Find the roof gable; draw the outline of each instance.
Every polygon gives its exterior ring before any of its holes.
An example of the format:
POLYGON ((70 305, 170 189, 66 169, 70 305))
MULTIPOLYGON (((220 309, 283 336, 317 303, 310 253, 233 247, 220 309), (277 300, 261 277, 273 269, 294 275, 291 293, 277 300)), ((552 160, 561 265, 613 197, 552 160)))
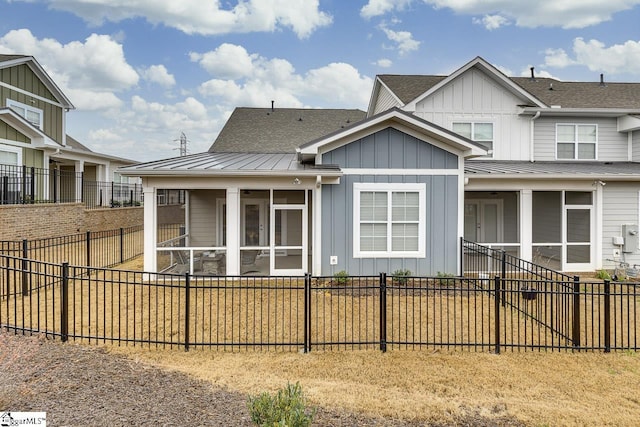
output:
POLYGON ((435 145, 450 151, 455 150, 461 153, 466 157, 481 156, 487 154, 486 150, 476 143, 453 132, 395 107, 381 113, 368 118, 343 129, 334 132, 300 146, 298 150, 303 160, 311 158, 321 152, 330 150, 386 128, 395 127, 403 132, 428 138, 435 145))
POLYGON ((332 132, 364 119, 366 113, 360 110, 336 109, 254 108, 236 108, 211 147, 208 152, 224 153, 295 153, 298 146, 332 132))
POLYGON ((13 67, 24 64, 28 66, 43 83, 48 90, 52 93, 56 100, 60 103, 63 108, 71 109, 75 108, 71 102, 44 69, 32 56, 20 55, 0 55, 0 69, 13 67))

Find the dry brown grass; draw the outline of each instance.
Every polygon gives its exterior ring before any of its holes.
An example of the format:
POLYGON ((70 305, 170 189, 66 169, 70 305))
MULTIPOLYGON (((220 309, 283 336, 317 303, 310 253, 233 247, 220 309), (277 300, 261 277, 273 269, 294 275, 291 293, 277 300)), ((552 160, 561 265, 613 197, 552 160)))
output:
MULTIPOLYGON (((172 370, 181 371, 223 388, 252 394, 281 387, 287 383, 299 381, 313 404, 368 414, 439 423, 480 415, 489 419, 513 417, 528 425, 611 426, 636 425, 640 416, 640 356, 633 352, 604 353, 508 352, 497 355, 486 352, 436 351, 428 349, 409 351, 395 349, 385 353, 373 350, 318 351, 317 347, 309 354, 290 352, 214 351, 206 349, 156 349, 108 346, 108 350, 172 370)), ((110 286, 106 288, 95 281, 84 281, 83 293, 74 293, 72 303, 78 314, 76 327, 96 333, 112 333, 115 329, 106 321, 110 312, 90 316, 87 310, 79 311, 89 300, 114 310, 120 303, 121 313, 116 318, 119 333, 128 338, 143 338, 141 331, 148 328, 150 335, 179 338, 179 332, 137 314, 152 312, 164 319, 168 312, 178 313, 176 290, 158 293, 138 289, 135 304, 132 293, 114 299, 110 286), (149 301, 159 304, 164 312, 158 314, 149 301), (136 312, 136 321, 128 320, 136 312)), ((436 303, 433 298, 396 295, 388 301, 392 308, 388 313, 397 325, 419 319, 427 335, 417 334, 419 339, 440 338, 438 331, 449 322, 459 325, 473 321, 491 323, 493 300, 472 302, 459 294, 442 297, 436 303), (443 318, 444 325, 435 324, 437 318, 443 318), (425 307, 435 310, 427 317, 425 307)), ((200 302, 221 301, 226 320, 221 324, 212 317, 201 317, 208 322, 192 333, 196 339, 202 332, 233 340, 223 328, 232 321, 242 337, 250 335, 254 324, 272 326, 283 318, 269 313, 255 318, 252 311, 241 311, 257 301, 267 302, 281 314, 285 306, 272 302, 274 295, 248 291, 237 298, 223 299, 231 291, 219 290, 198 296, 200 302)), ((377 305, 370 295, 359 296, 355 305, 346 304, 348 297, 339 293, 315 292, 311 299, 318 308, 318 327, 332 339, 347 339, 348 322, 342 324, 341 333, 331 327, 331 318, 359 319, 375 324, 377 305)), ((470 329, 457 331, 465 339, 491 335, 492 329, 478 331, 470 329)), ((46 313, 40 313, 41 318, 57 319, 59 307, 48 304, 46 313)), ((35 305, 27 304, 20 309, 20 315, 36 318, 35 305)), ((507 316, 503 321, 511 325, 521 324, 522 319, 507 316)), ((278 296, 288 301, 299 296, 283 292, 278 296)), ((138 270, 135 260, 122 269, 138 270)), ((529 333, 524 323, 518 333, 529 333)), ((109 280, 117 285, 119 278, 110 276, 109 280)), ((275 335, 271 339, 283 339, 284 335, 275 335)), ((400 328, 398 338, 406 338, 400 328)))
POLYGON ((137 348, 110 348, 115 352, 168 369, 179 371, 210 382, 216 386, 253 394, 267 390, 272 391, 291 382, 299 381, 313 404, 369 414, 444 423, 460 418, 479 414, 489 418, 511 416, 529 425, 604 426, 636 426, 640 415, 640 356, 634 353, 603 354, 599 353, 506 353, 498 355, 484 353, 395 351, 383 353, 377 351, 289 353, 231 353, 202 351, 148 350, 137 348))

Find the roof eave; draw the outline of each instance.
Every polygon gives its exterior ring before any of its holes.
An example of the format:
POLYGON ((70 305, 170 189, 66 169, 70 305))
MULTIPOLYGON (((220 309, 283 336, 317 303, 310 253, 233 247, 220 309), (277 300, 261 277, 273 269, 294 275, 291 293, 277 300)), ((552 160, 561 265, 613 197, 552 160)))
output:
POLYGON ((577 115, 591 117, 619 117, 627 115, 635 115, 640 114, 640 109, 610 108, 577 108, 547 107, 543 108, 537 107, 522 107, 519 114, 524 115, 534 115, 539 112, 540 115, 559 116, 575 116, 577 115))
POLYGON ((136 170, 134 165, 133 167, 118 168, 118 173, 124 176, 148 177, 158 177, 167 176, 174 177, 178 176, 187 177, 280 177, 315 177, 319 176, 328 177, 339 177, 344 174, 341 170, 312 169, 279 171, 267 170, 269 171, 261 170, 250 171, 242 170, 171 170, 136 170))

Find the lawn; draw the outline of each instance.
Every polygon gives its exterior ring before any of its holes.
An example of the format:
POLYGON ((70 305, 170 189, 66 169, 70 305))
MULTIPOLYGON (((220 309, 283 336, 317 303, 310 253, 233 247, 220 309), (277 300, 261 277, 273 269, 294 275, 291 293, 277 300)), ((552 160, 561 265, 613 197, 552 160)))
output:
POLYGON ((208 382, 218 387, 250 394, 275 390, 289 382, 299 381, 312 404, 376 416, 394 417, 447 425, 457 419, 471 418, 479 415, 488 419, 514 418, 530 426, 556 425, 577 426, 636 426, 640 415, 640 355, 632 352, 598 353, 509 352, 498 355, 488 353, 421 351, 395 351, 384 353, 373 351, 312 352, 308 354, 284 353, 225 352, 166 350, 152 350, 128 347, 109 347, 110 351, 171 370, 180 371, 208 382))

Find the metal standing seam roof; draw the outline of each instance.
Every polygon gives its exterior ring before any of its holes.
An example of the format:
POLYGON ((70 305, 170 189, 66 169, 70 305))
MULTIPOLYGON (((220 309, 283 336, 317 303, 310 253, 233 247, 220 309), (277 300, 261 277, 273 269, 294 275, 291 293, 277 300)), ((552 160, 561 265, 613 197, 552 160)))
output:
POLYGON ((297 161, 297 154, 291 153, 217 153, 205 152, 202 153, 150 162, 120 168, 119 172, 126 175, 142 176, 153 175, 246 175, 264 175, 274 173, 282 175, 342 175, 338 167, 330 165, 318 166, 302 164, 297 161))
POLYGON ((551 179, 559 177, 569 179, 635 179, 640 180, 640 163, 634 162, 599 162, 587 161, 563 162, 559 161, 549 162, 471 160, 465 163, 465 175, 470 178, 480 177, 485 178, 520 178, 551 179))

